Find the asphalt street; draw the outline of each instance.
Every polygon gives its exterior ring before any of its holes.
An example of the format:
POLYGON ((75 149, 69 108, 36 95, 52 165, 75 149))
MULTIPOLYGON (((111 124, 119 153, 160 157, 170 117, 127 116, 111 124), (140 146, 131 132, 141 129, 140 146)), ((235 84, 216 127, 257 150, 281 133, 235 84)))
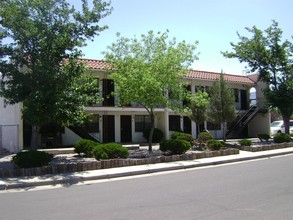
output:
POLYGON ((0 193, 0 203, 1 219, 9 220, 28 219, 32 220, 67 219, 100 219, 104 220, 111 219, 138 219, 142 220, 151 219, 197 219, 201 220, 216 219, 234 220, 249 219, 293 219, 293 171, 292 167, 293 161, 293 155, 284 156, 219 166, 214 166, 153 175, 147 175, 142 177, 113 180, 89 185, 72 186, 54 189, 12 193, 8 192, 0 193))

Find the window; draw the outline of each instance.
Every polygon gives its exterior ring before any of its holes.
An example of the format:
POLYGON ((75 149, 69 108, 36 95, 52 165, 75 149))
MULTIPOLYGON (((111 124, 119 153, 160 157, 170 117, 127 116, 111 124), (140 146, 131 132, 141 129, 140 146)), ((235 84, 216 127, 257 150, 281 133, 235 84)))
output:
POLYGON ((234 89, 234 95, 236 104, 237 103, 239 102, 239 90, 238 89, 234 89))
MULTIPOLYGON (((190 101, 185 98, 183 101, 183 106, 186 106, 190 104, 190 101)), ((187 85, 183 88, 185 88, 186 92, 190 92, 191 94, 191 85, 187 85)))
POLYGON ((142 132, 147 129, 150 129, 151 127, 151 120, 149 115, 136 115, 135 118, 135 132, 142 132))
POLYGON ((220 124, 215 124, 211 122, 207 122, 207 130, 221 130, 221 124, 219 123, 220 124))
POLYGON ((181 131, 180 120, 180 116, 172 115, 170 115, 169 118, 169 130, 172 131, 181 131))

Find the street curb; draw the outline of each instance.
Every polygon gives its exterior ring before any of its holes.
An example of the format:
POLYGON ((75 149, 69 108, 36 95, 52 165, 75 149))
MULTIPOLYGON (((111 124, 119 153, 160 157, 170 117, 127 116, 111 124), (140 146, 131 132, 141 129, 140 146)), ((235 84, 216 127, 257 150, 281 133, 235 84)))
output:
POLYGON ((244 157, 221 160, 221 159, 209 162, 198 162, 194 159, 192 164, 185 164, 181 161, 167 163, 166 162, 167 166, 162 167, 162 164, 155 164, 159 167, 152 167, 142 168, 135 170, 135 167, 132 167, 133 169, 129 171, 119 172, 101 173, 97 175, 85 176, 79 176, 79 172, 65 174, 65 176, 61 175, 56 175, 61 177, 53 179, 48 178, 43 180, 28 182, 21 182, 9 183, 4 181, 0 181, 0 191, 5 190, 17 189, 24 188, 29 188, 39 186, 53 185, 64 184, 71 185, 88 181, 119 178, 122 177, 133 176, 163 172, 169 171, 189 169, 207 166, 219 165, 252 160, 272 157, 293 154, 293 150, 290 151, 273 153, 269 153, 261 155, 251 156, 244 156, 244 157), (77 176, 71 176, 76 174, 77 176))

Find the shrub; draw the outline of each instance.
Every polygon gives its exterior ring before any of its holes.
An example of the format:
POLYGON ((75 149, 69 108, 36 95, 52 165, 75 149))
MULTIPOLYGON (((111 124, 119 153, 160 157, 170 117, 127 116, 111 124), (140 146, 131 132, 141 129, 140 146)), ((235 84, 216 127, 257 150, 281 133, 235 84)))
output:
POLYGON ((242 146, 251 146, 251 142, 252 144, 251 140, 247 139, 241 139, 243 140, 239 140, 239 144, 242 146))
POLYGON ((102 145, 98 145, 94 147, 93 151, 92 151, 94 156, 96 160, 107 159, 108 159, 108 155, 107 154, 103 148, 102 145))
POLYGON ((35 167, 48 166, 52 159, 53 159, 53 155, 42 151, 26 151, 24 152, 20 152, 18 153, 14 156, 12 158, 13 163, 17 165, 18 167, 23 168, 30 168, 35 167))
POLYGON ((268 134, 258 134, 257 136, 260 140, 262 143, 264 140, 267 141, 270 139, 270 135, 268 134))
POLYGON ((175 131, 175 132, 171 134, 171 139, 177 139, 178 135, 179 137, 182 132, 178 131, 175 131))
MULTIPOLYGON (((156 128, 154 128, 153 136, 152 141, 154 143, 160 143, 162 140, 164 135, 162 131, 160 129, 156 128)), ((146 129, 143 133, 143 137, 148 141, 149 137, 150 129, 146 129)))
POLYGON ((218 150, 223 147, 225 146, 225 142, 217 140, 209 140, 205 143, 207 143, 207 146, 209 150, 218 150))
POLYGON ((212 140, 213 138, 211 134, 207 132, 200 132, 198 136, 198 139, 199 143, 205 143, 209 140, 212 140))
POLYGON ((100 143, 96 142, 90 140, 84 139, 83 139, 79 140, 79 141, 75 143, 74 148, 75 153, 79 153, 77 154, 82 155, 86 157, 92 157, 93 155, 93 150, 95 146, 99 144, 100 143))
POLYGON ((114 143, 109 143, 105 144, 101 144, 94 147, 93 152, 94 157, 98 160, 105 159, 125 158, 127 158, 129 154, 128 149, 124 147, 120 144, 114 143))
POLYGON ((127 158, 129 154, 128 149, 124 147, 120 144, 116 143, 107 143, 102 145, 102 148, 108 156, 109 159, 120 158, 127 158))
POLYGON ((191 146, 190 142, 183 140, 176 139, 174 140, 165 140, 160 143, 160 150, 164 152, 170 152, 172 154, 182 154, 184 153, 191 148, 191 146))
POLYGON ((191 134, 180 132, 175 132, 171 134, 171 138, 174 139, 185 140, 191 143, 193 142, 193 138, 191 134))
POLYGON ((276 133, 273 139, 275 143, 279 143, 290 142, 291 140, 291 139, 290 135, 289 135, 285 133, 276 133))

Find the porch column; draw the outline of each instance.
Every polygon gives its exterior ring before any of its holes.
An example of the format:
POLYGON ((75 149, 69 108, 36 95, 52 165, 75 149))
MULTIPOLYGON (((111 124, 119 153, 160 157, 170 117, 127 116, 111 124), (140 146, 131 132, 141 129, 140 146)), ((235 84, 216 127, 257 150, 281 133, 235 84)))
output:
POLYGON ((166 141, 168 139, 170 139, 169 130, 169 111, 166 107, 165 109, 164 114, 164 132, 166 141))
POLYGON ((120 115, 116 115, 116 113, 114 117, 115 117, 115 142, 121 142, 121 120, 120 115))

